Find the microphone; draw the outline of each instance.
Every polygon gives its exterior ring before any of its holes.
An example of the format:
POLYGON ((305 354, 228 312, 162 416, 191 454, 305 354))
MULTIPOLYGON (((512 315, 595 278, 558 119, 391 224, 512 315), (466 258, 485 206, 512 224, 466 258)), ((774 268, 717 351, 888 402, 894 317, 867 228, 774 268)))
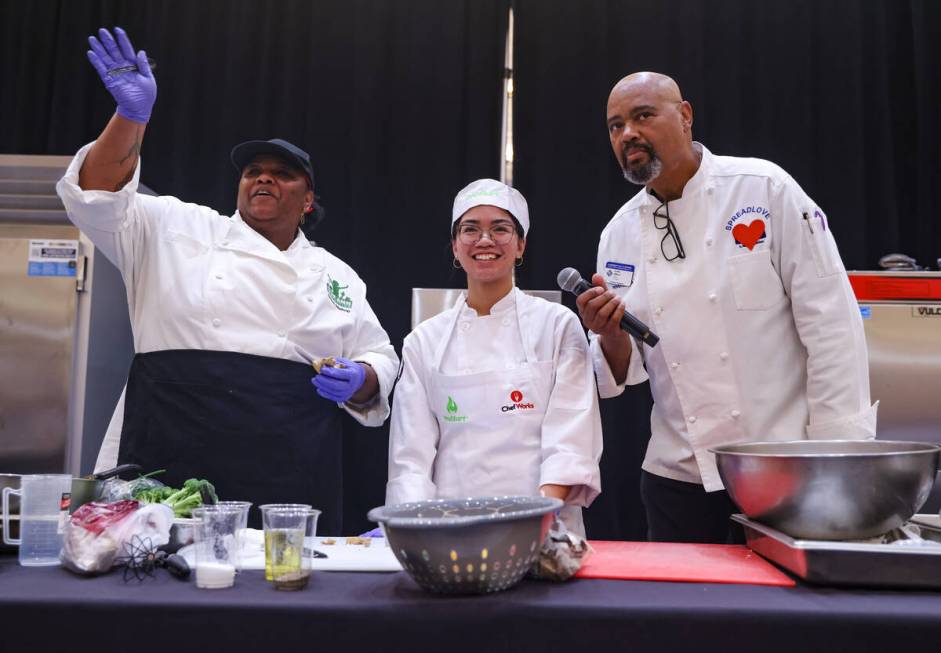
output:
MULTIPOLYGON (((660 338, 650 330, 648 326, 625 310, 620 322, 620 327, 650 347, 656 346, 660 338)), ((584 279, 576 269, 569 267, 560 271, 557 277, 558 284, 561 289, 572 293, 577 296, 594 287, 584 279)))

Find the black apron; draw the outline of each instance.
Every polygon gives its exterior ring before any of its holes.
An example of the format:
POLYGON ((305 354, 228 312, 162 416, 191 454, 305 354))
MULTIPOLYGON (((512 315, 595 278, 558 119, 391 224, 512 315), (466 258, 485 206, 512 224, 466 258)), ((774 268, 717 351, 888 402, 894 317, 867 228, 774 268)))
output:
POLYGON ((308 365, 281 359, 238 353, 197 350, 169 350, 135 355, 129 375, 118 463, 137 463, 145 470, 167 469, 158 479, 170 486, 179 487, 189 478, 207 479, 214 484, 220 500, 252 501, 249 524, 258 529, 262 523, 258 506, 267 503, 307 503, 322 511, 318 524, 318 534, 341 534, 342 525, 342 414, 336 404, 318 397, 310 382, 314 370, 308 365))

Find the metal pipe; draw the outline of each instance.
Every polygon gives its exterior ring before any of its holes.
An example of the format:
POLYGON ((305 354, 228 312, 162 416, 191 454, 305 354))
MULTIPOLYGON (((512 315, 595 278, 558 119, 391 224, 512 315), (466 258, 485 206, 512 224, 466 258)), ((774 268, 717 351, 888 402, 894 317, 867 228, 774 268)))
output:
POLYGON ((509 186, 513 186, 513 169, 514 155, 513 132, 513 105, 514 83, 513 76, 514 48, 514 12, 512 2, 508 12, 508 19, 505 43, 505 52, 502 114, 500 160, 501 181, 509 186))

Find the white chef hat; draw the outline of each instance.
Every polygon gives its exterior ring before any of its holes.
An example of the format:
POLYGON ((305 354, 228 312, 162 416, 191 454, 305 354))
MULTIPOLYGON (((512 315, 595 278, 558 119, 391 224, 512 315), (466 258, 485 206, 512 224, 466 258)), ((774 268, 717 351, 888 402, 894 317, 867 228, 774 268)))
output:
POLYGON ((522 226, 524 239, 528 233, 530 225, 528 207, 526 200, 520 192, 513 188, 493 179, 479 179, 471 183, 457 193, 454 201, 452 213, 452 225, 471 208, 481 205, 491 205, 508 211, 522 226))

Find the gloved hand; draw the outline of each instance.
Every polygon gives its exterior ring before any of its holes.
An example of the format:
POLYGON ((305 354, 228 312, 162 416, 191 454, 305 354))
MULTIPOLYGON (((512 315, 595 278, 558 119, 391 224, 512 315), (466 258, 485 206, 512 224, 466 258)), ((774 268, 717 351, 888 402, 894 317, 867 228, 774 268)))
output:
POLYGON ((135 54, 132 46, 125 32, 120 27, 115 27, 116 41, 106 29, 100 28, 98 38, 90 36, 88 40, 91 48, 87 53, 89 60, 98 73, 105 86, 117 102, 117 113, 123 117, 139 123, 148 123, 156 97, 157 86, 144 50, 135 54), (139 70, 110 75, 108 71, 135 65, 139 70))
POLYGON ((362 364, 338 356, 335 360, 337 365, 331 367, 323 366, 319 374, 311 379, 311 383, 317 388, 317 393, 322 397, 338 403, 346 403, 362 387, 366 378, 366 372, 362 364))
POLYGON ((361 534, 359 537, 364 538, 383 538, 385 537, 381 527, 378 527, 371 530, 361 534))

